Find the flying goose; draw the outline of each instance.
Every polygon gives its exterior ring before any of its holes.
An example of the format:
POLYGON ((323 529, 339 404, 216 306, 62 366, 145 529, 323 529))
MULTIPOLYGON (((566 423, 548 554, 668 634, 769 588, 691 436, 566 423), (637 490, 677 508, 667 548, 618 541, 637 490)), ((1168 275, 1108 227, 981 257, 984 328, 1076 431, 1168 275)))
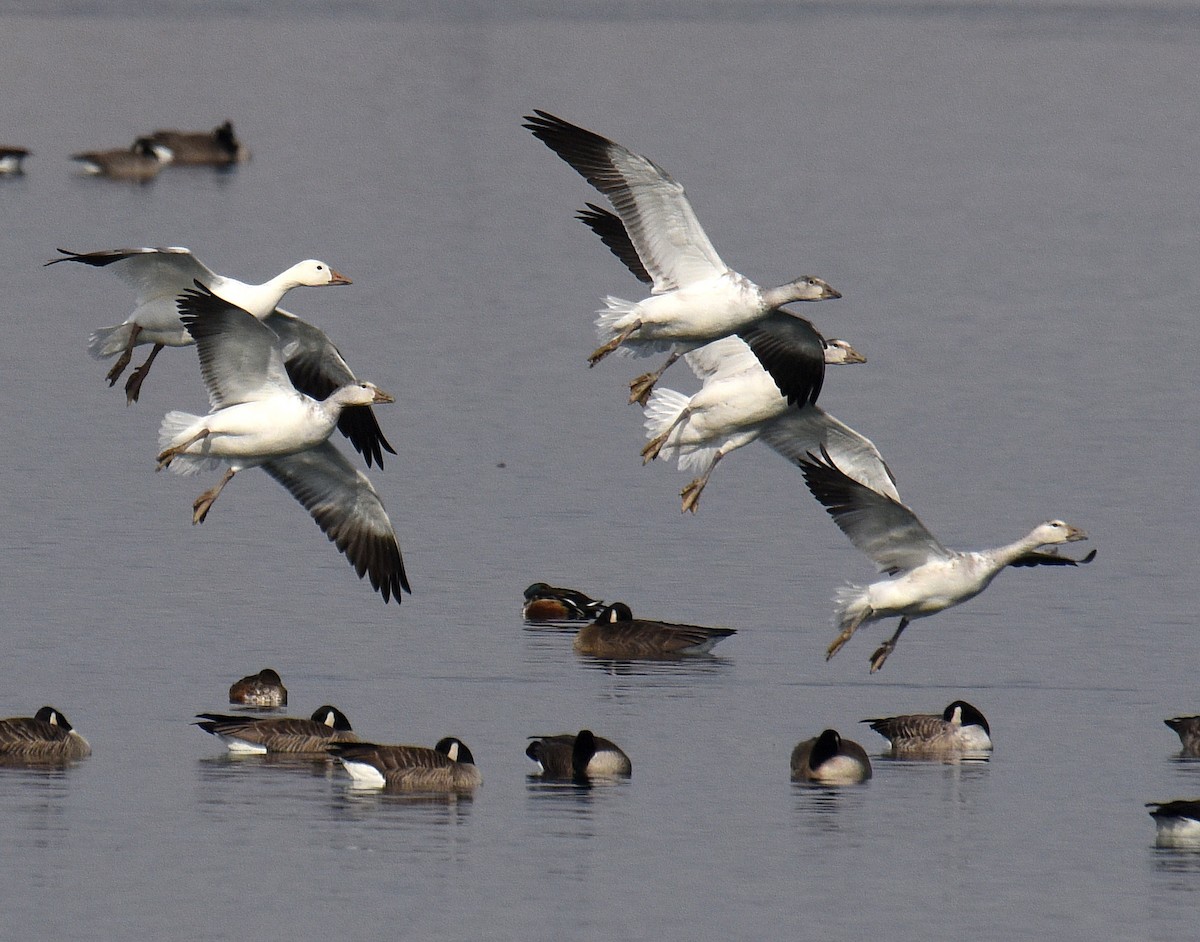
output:
POLYGON ((24 173, 23 160, 29 155, 29 151, 25 148, 9 146, 0 146, 0 176, 9 175, 16 176, 24 173))
POLYGON ((198 720, 193 724, 222 741, 231 753, 244 754, 287 753, 324 755, 331 742, 356 742, 357 738, 344 714, 331 705, 323 705, 314 712, 310 719, 295 717, 259 717, 209 713, 197 714, 198 720))
POLYGON ((11 717, 0 720, 0 758, 11 757, 27 760, 62 760, 82 758, 91 755, 91 746, 80 734, 76 732, 63 714, 51 706, 42 706, 33 717, 11 717))
POLYGON ((1179 799, 1163 802, 1148 802, 1146 806, 1156 825, 1156 846, 1161 847, 1181 847, 1194 848, 1200 846, 1200 799, 1179 799))
MULTIPOLYGON (((785 310, 776 310, 736 333, 752 350, 764 369, 769 371, 788 404, 815 403, 823 382, 825 365, 866 362, 848 342, 823 337, 808 320, 785 310)), ((620 217, 589 202, 576 217, 592 230, 635 277, 646 283, 653 282, 643 265, 620 217)), ((687 352, 691 345, 676 345, 660 368, 635 378, 630 385, 630 403, 637 402, 645 408, 652 390, 667 368, 687 352)))
POLYGON ((902 618, 896 631, 871 657, 871 673, 878 672, 911 619, 931 615, 968 600, 982 592, 1001 570, 1009 566, 1076 565, 1092 561, 1095 550, 1079 561, 1037 549, 1042 546, 1061 544, 1086 539, 1085 532, 1058 519, 1040 524, 1022 538, 995 549, 965 552, 944 548, 909 508, 895 499, 879 493, 844 473, 824 448, 819 457, 811 454, 799 462, 809 489, 855 546, 872 558, 889 577, 864 586, 848 585, 837 591, 837 618, 841 632, 827 650, 826 659, 832 658, 861 624, 898 615, 902 618))
MULTIPOLYGON (((612 201, 644 268, 653 278, 652 296, 637 303, 610 296, 596 323, 599 336, 606 341, 588 357, 592 365, 622 345, 639 356, 669 349, 674 353, 730 334, 748 327, 785 303, 841 297, 839 293, 818 277, 803 276, 777 288, 764 289, 725 266, 700 225, 681 187, 653 162, 605 138, 541 110, 525 117, 525 127, 612 201)), ((812 393, 799 388, 794 394, 804 402, 812 393)), ((648 395, 652 382, 634 396, 648 395)))
POLYGON ((1179 735, 1182 746, 1182 755, 1186 757, 1200 757, 1200 716, 1193 715, 1189 716, 1181 716, 1164 720, 1165 724, 1179 735))
POLYGON ((574 650, 580 653, 604 658, 660 658, 709 653, 718 642, 737 633, 734 629, 677 624, 634 618, 630 606, 619 602, 607 607, 593 623, 581 628, 573 643, 574 650))
POLYGON ((798 743, 791 752, 790 765, 792 780, 830 785, 857 784, 872 777, 871 763, 864 749, 855 742, 843 739, 834 729, 826 729, 818 736, 798 743))
MULTIPOLYGON (((142 247, 79 253, 58 249, 63 256, 44 263, 46 267, 67 260, 95 267, 107 267, 137 290, 135 310, 122 324, 94 331, 89 342, 89 353, 98 359, 121 355, 105 377, 112 387, 130 362, 134 346, 153 344, 148 359, 134 370, 125 384, 128 404, 136 401, 152 363, 164 346, 188 346, 195 342, 180 321, 175 299, 197 281, 218 296, 265 321, 279 335, 285 347, 285 363, 293 382, 300 390, 316 398, 325 398, 333 388, 357 381, 355 376, 325 333, 276 306, 286 293, 297 286, 349 285, 352 281, 321 260, 309 259, 298 263, 261 285, 248 284, 213 272, 184 247, 142 247)), ((380 448, 396 453, 383 436, 370 407, 354 407, 345 411, 338 427, 371 466, 373 460, 382 467, 380 448)))
MULTIPOLYGON (((661 456, 678 462, 678 468, 698 474, 681 492, 682 512, 697 510, 700 497, 718 463, 731 452, 760 439, 793 463, 824 444, 853 477, 877 490, 898 499, 893 476, 873 442, 815 405, 789 406, 771 376, 762 367, 747 344, 738 337, 726 337, 686 354, 686 360, 703 380, 702 388, 690 397, 669 388, 656 389, 648 401, 643 422, 649 442, 642 451, 645 462, 661 456)), ((847 344, 826 346, 826 354, 835 356, 834 362, 862 362, 863 358, 847 344)))
POLYGON ((275 670, 268 668, 255 674, 244 677, 232 684, 229 690, 229 703, 262 708, 275 708, 286 706, 288 694, 279 675, 275 670))
POLYGON ((178 303, 184 325, 197 342, 202 372, 210 397, 211 411, 203 417, 176 411, 167 413, 160 428, 157 464, 187 475, 224 465, 228 468, 218 483, 193 503, 193 523, 202 523, 221 491, 239 470, 260 466, 307 508, 322 530, 352 564, 360 578, 365 574, 387 602, 409 588, 395 531, 370 480, 350 464, 328 440, 344 406, 391 402, 395 400, 369 382, 342 386, 320 402, 295 390, 284 369, 278 338, 267 326, 240 308, 218 297, 197 282, 195 289, 180 296, 178 303))
POLYGON ((209 131, 194 132, 171 129, 159 129, 148 135, 149 139, 170 149, 173 155, 175 165, 228 167, 233 164, 247 162, 250 158, 249 150, 236 138, 231 120, 209 131))
POLYGON ((930 753, 935 754, 991 751, 993 746, 990 736, 990 728, 984 715, 974 706, 961 699, 949 704, 941 714, 912 714, 861 720, 889 741, 891 752, 897 755, 930 753))
POLYGON ((76 153, 71 155, 70 159, 79 162, 83 171, 89 175, 102 176, 118 180, 144 183, 154 179, 165 165, 172 161, 173 155, 170 149, 148 138, 138 138, 130 148, 76 153))
POLYGON ((551 586, 543 582, 536 582, 527 587, 524 593, 522 616, 529 621, 568 620, 583 620, 595 618, 606 606, 605 602, 593 599, 578 590, 567 588, 551 586))
POLYGON ((365 742, 351 743, 340 742, 329 745, 329 752, 340 760, 356 785, 375 788, 389 788, 408 791, 468 792, 482 784, 482 776, 469 749, 460 739, 448 737, 440 740, 433 749, 415 745, 383 745, 365 742))
POLYGON ((630 758, 610 740, 596 736, 587 728, 576 734, 562 734, 532 737, 525 754, 539 766, 539 773, 543 778, 565 780, 586 781, 592 778, 617 778, 632 775, 630 758))

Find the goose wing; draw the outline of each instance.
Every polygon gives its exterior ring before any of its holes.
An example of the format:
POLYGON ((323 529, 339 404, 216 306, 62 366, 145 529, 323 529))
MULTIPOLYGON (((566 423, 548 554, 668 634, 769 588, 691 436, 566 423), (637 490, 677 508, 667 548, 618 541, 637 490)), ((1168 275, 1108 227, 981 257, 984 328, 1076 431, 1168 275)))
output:
POLYGON ((63 256, 44 263, 48 265, 66 261, 72 261, 96 267, 113 266, 112 271, 135 289, 137 307, 152 300, 173 297, 197 282, 211 288, 223 279, 198 260, 187 247, 146 247, 105 250, 87 253, 77 253, 59 248, 63 256))
POLYGON ((901 500, 895 485, 895 477, 873 442, 819 407, 807 404, 803 408, 791 410, 764 426, 760 437, 768 446, 793 463, 802 466, 802 462, 823 448, 841 470, 851 478, 898 504, 901 500))
POLYGON ((810 490, 854 545, 875 561, 881 570, 893 574, 914 568, 933 559, 949 559, 953 556, 925 527, 912 511, 900 502, 877 492, 844 473, 832 459, 828 450, 822 447, 820 457, 810 453, 798 462, 810 490))
POLYGON ((251 314, 213 294, 207 287, 197 281, 192 289, 183 292, 176 301, 184 325, 197 343, 202 375, 208 389, 212 407, 217 408, 237 403, 263 399, 284 392, 296 393, 286 373, 277 335, 251 314))
POLYGON ((592 203, 587 203, 585 209, 578 212, 576 218, 588 226, 639 281, 651 285, 654 281, 643 264, 620 218, 616 215, 592 203))
POLYGON ((525 116, 525 127, 611 200, 646 271, 652 276, 656 294, 722 274, 728 270, 701 227, 681 185, 651 161, 606 138, 540 110, 525 116))
POLYGON ((70 731, 60 726, 32 717, 14 717, 0 721, 0 753, 8 751, 18 751, 33 744, 40 743, 66 741, 70 736, 70 731))
POLYGON ((753 325, 740 331, 738 335, 749 347, 790 404, 799 405, 816 402, 821 390, 825 373, 825 342, 822 336, 806 318, 778 309, 753 325))
POLYGON ((1086 556, 1077 560, 1049 550, 1038 550, 1027 552, 1008 565, 1015 567, 1054 566, 1076 566, 1089 563, 1096 557, 1096 550, 1092 549, 1086 556))
POLYGON ((749 346, 735 334, 704 345, 685 354, 684 359, 697 377, 704 381, 723 378, 748 370, 761 370, 761 364, 749 346))
POLYGON ((261 465, 265 471, 288 490, 310 513, 321 529, 348 559, 360 578, 367 575, 372 586, 388 602, 393 595, 398 604, 401 600, 401 589, 411 593, 395 531, 378 495, 368 478, 352 466, 336 447, 326 441, 315 447, 296 454, 275 458, 261 465))
MULTIPOLYGON (((336 347, 322 330, 285 311, 277 308, 262 321, 276 333, 282 346, 285 369, 293 385, 301 392, 321 401, 337 388, 359 382, 357 378, 336 347)), ((397 453, 384 436, 372 406, 350 406, 344 408, 338 421, 338 429, 363 457, 369 468, 373 463, 383 468, 382 452, 397 453)))

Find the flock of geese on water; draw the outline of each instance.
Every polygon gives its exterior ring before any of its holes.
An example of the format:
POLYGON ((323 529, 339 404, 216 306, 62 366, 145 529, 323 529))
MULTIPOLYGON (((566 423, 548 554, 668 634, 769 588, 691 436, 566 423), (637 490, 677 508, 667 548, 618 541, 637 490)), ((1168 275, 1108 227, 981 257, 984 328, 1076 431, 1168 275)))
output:
MULTIPOLYGON (((238 140, 231 121, 227 121, 210 131, 185 131, 174 129, 160 129, 137 137, 129 147, 81 152, 70 155, 70 159, 79 163, 83 173, 118 180, 140 183, 152 181, 167 165, 227 168, 250 161, 250 151, 238 140)), ((18 176, 24 174, 24 162, 32 154, 26 147, 0 145, 0 176, 18 176)))
MULTIPOLYGON (((870 657, 871 673, 881 668, 910 622, 972 599, 1007 567, 1073 566, 1092 561, 1060 555, 1053 547, 1087 538, 1083 530, 1054 518, 1015 541, 984 551, 956 551, 943 546, 901 500, 895 477, 873 442, 817 406, 827 366, 866 362, 850 343, 826 337, 785 305, 841 298, 826 281, 809 275, 766 289, 725 265, 704 232, 682 187, 650 159, 544 111, 534 111, 523 125, 609 200, 611 211, 590 202, 577 215, 651 293, 638 302, 609 295, 595 323, 601 343, 588 359, 593 366, 614 351, 639 356, 667 354, 660 366, 630 382, 630 402, 644 406, 645 462, 662 457, 697 475, 681 492, 683 512, 693 512, 719 461, 735 450, 759 439, 799 467, 808 488, 854 545, 874 561, 887 578, 837 591, 837 635, 825 654, 830 659, 865 623, 899 616, 898 628, 870 657), (693 396, 656 386, 667 369, 682 358, 702 383, 693 396)), ((336 428, 370 466, 383 467, 383 451, 395 454, 372 409, 395 399, 354 373, 324 332, 277 306, 293 287, 347 285, 351 280, 321 260, 304 260, 262 284, 249 284, 213 272, 184 247, 61 252, 46 265, 69 261, 109 269, 135 288, 135 309, 121 324, 94 332, 88 350, 96 358, 118 357, 105 379, 114 386, 142 344, 152 349, 124 382, 127 403, 133 403, 162 348, 195 345, 211 405, 206 415, 169 411, 160 426, 157 466, 187 475, 224 468, 222 478, 193 502, 192 523, 201 523, 236 472, 260 466, 292 494, 386 603, 410 590, 395 530, 372 483, 329 440, 336 428)), ((470 752, 459 739, 445 738, 432 748, 359 743, 341 712, 324 705, 309 719, 202 714, 199 725, 238 752, 318 752, 338 757, 356 781, 399 788, 471 789, 481 781, 470 752)), ((126 180, 150 180, 167 164, 230 167, 250 158, 228 121, 210 132, 154 131, 123 150, 72 155, 88 172, 126 180)), ((601 656, 648 657, 703 653, 734 631, 637 620, 619 603, 582 611, 592 621, 576 636, 576 649, 601 656)), ((944 712, 869 720, 897 752, 978 752, 991 748, 987 722, 974 706, 955 700, 944 712)), ((631 772, 629 758, 609 741, 584 731, 534 739, 527 751, 547 776, 574 779, 631 772)), ((79 758, 91 750, 59 711, 45 706, 37 715, 0 721, 0 754, 29 758, 79 758)), ((792 755, 793 779, 830 784, 861 781, 872 774, 864 749, 828 730, 798 745, 792 755)), ((1154 803, 1160 841, 1200 838, 1200 801, 1154 803)), ((537 619, 535 602, 570 599, 572 591, 537 584, 546 598, 526 597, 526 618, 537 619)), ((0 147, 0 174, 21 173, 26 150, 0 147)), ((1200 745, 1200 718, 1176 719, 1186 750, 1200 745)))

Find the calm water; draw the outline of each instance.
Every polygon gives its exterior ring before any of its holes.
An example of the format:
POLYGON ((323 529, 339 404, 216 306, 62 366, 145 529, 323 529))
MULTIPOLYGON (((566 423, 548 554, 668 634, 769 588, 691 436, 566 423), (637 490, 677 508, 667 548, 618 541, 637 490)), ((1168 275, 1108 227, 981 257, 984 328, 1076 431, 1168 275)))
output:
MULTIPOLYGON (((0 141, 33 149, 25 178, 2 181, 4 501, 0 502, 1 715, 55 703, 93 744, 94 757, 63 772, 0 770, 3 930, 22 940, 323 938, 930 939, 1183 939, 1195 934, 1200 856, 1156 851, 1144 801, 1200 795, 1200 764, 1183 763, 1163 717, 1200 710, 1195 684, 1196 354, 1200 15, 1155 3, 1028 9, 1000 4, 673 4, 648 17, 635 5, 492 5, 414 16, 354 4, 343 17, 283 5, 214 4, 204 19, 138 2, 101 16, 89 5, 6 5, 0 16, 0 141), (607 292, 639 297, 637 285, 571 215, 595 193, 519 125, 532 107, 554 111, 650 155, 683 181, 723 258, 763 282, 819 273, 846 296, 804 312, 869 355, 870 364, 829 376, 822 405, 878 442, 910 503, 949 546, 993 546, 1054 515, 1086 528, 1100 557, 1087 569, 1013 571, 972 604, 913 626, 880 675, 866 674, 877 625, 826 664, 833 589, 872 570, 807 495, 798 471, 761 446, 724 461, 694 517, 678 513, 679 472, 640 464, 641 422, 624 389, 645 362, 613 358, 588 371, 592 313, 607 292), (152 472, 160 416, 206 403, 191 351, 165 351, 131 409, 84 350, 89 332, 130 312, 129 290, 107 272, 42 264, 58 248, 185 244, 218 271, 257 281, 306 256, 320 256, 354 279, 352 288, 295 291, 287 306, 327 328, 359 372, 398 396, 380 417, 401 454, 372 474, 399 531, 416 595, 386 607, 351 571, 287 494, 261 473, 238 476, 202 528, 189 525, 190 502, 208 482, 152 472), (282 672, 298 715, 332 701, 367 738, 425 744, 452 733, 470 743, 487 780, 473 800, 426 801, 351 792, 340 769, 233 760, 189 723, 196 711, 222 709, 229 682, 269 664, 282 672), (797 790, 786 774, 791 746, 831 724, 879 751, 861 717, 939 708, 962 695, 988 714, 998 747, 990 763, 951 765, 879 761, 870 784, 840 791, 797 790), (535 579, 577 586, 648 616, 738 627, 711 659, 646 667, 581 660, 566 633, 521 624, 521 590, 535 579), (67 155, 161 126, 208 127, 230 116, 256 159, 231 175, 177 170, 142 188, 79 178, 67 155), (584 791, 531 784, 524 737, 588 725, 622 744, 635 762, 630 783, 584 791)), ((664 384, 695 388, 680 366, 664 384)))

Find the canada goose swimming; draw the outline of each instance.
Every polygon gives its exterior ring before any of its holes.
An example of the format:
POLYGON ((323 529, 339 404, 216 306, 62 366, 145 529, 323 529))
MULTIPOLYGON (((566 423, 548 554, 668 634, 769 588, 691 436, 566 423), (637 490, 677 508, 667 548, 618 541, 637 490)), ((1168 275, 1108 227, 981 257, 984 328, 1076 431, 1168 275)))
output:
POLYGON ((808 487, 855 546, 872 558, 891 577, 863 586, 850 585, 839 590, 837 617, 841 631, 826 653, 827 660, 835 655, 861 624, 897 615, 902 616, 897 630, 871 657, 871 673, 878 672, 911 619, 931 615, 975 597, 1007 566, 1074 565, 1092 561, 1095 550, 1079 561, 1037 548, 1086 539, 1085 532, 1060 520, 1049 520, 1016 541, 994 549, 973 552, 953 551, 942 546, 908 507, 893 498, 880 494, 845 474, 823 448, 821 456, 810 455, 799 462, 808 487))
MULTIPOLYGON (((726 337, 686 354, 685 358, 704 382, 700 390, 690 397, 670 389, 656 389, 648 401, 644 421, 646 435, 650 440, 642 451, 644 462, 660 457, 677 460, 679 469, 698 474, 681 492, 681 512, 696 512, 700 497, 719 461, 730 453, 760 439, 793 463, 824 445, 852 476, 882 493, 898 497, 893 476, 873 442, 814 404, 789 405, 747 344, 738 337, 726 337)), ((825 352, 841 354, 848 346, 830 346, 825 352)), ((860 358, 833 362, 863 362, 860 358)))
POLYGON ((793 749, 790 762, 792 780, 832 785, 856 784, 872 777, 871 763, 864 749, 856 742, 845 740, 833 729, 827 729, 818 736, 799 743, 793 749))
POLYGON ((631 763, 629 757, 610 740, 596 736, 587 728, 576 734, 562 734, 532 737, 525 754, 539 765, 539 773, 543 778, 582 781, 593 778, 613 778, 631 776, 631 763))
POLYGON ((255 674, 241 678, 229 688, 229 703, 264 708, 278 708, 287 704, 287 690, 276 670, 268 668, 255 674))
POLYGON ((330 753, 339 759, 356 785, 377 788, 385 787, 409 791, 468 792, 482 784, 482 776, 469 749, 459 739, 449 737, 441 739, 433 749, 414 745, 383 745, 372 743, 334 743, 329 746, 330 753))
POLYGON ((71 155, 71 159, 80 163, 84 172, 90 175, 103 176, 112 179, 143 183, 153 180, 173 158, 170 149, 147 138, 140 138, 128 149, 82 152, 71 155))
POLYGON ((29 151, 25 148, 6 146, 0 146, 0 176, 15 176, 24 174, 23 161, 29 155, 29 151))
POLYGON ((1156 823, 1156 845, 1160 847, 1182 847, 1191 848, 1200 847, 1200 799, 1181 799, 1164 802, 1150 802, 1145 804, 1156 823))
MULTIPOLYGON (((822 384, 824 365, 867 362, 850 344, 841 340, 824 338, 808 320, 785 310, 776 310, 735 334, 752 349, 762 368, 770 373, 785 403, 791 405, 815 402, 822 384)), ((576 217, 591 229, 626 267, 642 282, 650 284, 653 280, 643 265, 620 217, 588 202, 586 209, 579 212, 576 217)), ((630 383, 630 401, 646 406, 654 386, 664 373, 690 347, 680 346, 674 348, 666 361, 656 370, 638 377, 630 383)), ((705 374, 689 359, 694 371, 703 379, 705 374)))
POLYGON ((985 717, 977 708, 962 700, 956 700, 948 705, 941 714, 912 714, 861 720, 890 742, 892 754, 910 754, 931 753, 936 754, 991 751, 993 746, 990 736, 990 728, 985 717))
POLYGON ((91 746, 80 734, 76 732, 63 714, 51 706, 44 706, 32 717, 11 717, 0 720, 0 757, 10 757, 28 760, 64 760, 82 758, 91 755, 91 746))
POLYGON ((736 633, 734 629, 677 624, 633 618, 630 607, 624 603, 615 603, 604 609, 595 622, 580 629, 573 643, 574 650, 582 654, 611 658, 658 658, 709 653, 718 642, 736 633))
POLYGON ((195 132, 170 129, 159 129, 148 135, 149 139, 170 149, 173 154, 173 164, 183 166, 207 166, 226 167, 234 164, 247 162, 250 158, 249 150, 236 138, 231 120, 226 122, 210 131, 195 132))
POLYGON ((331 742, 358 742, 345 715, 331 705, 325 705, 315 710, 310 719, 295 717, 259 717, 210 713, 196 714, 200 719, 194 725, 219 738, 231 753, 246 754, 285 753, 325 754, 331 742))
POLYGON ((361 579, 365 574, 386 602, 410 589, 395 531, 370 480, 348 462, 328 440, 344 406, 391 402, 395 399, 370 383, 347 384, 319 402, 295 390, 284 369, 278 337, 258 319, 200 286, 182 295, 178 301, 183 323, 197 340, 202 372, 214 408, 204 417, 176 411, 167 413, 160 427, 158 465, 186 474, 226 465, 222 479, 193 503, 193 523, 202 523, 221 491, 239 470, 260 466, 302 503, 323 531, 346 556, 361 579))
MULTIPOLYGON (((588 357, 592 365, 622 345, 638 355, 670 350, 674 354, 744 329, 786 303, 841 297, 839 293, 818 277, 803 276, 776 288, 764 289, 726 266, 702 229, 682 188, 653 162, 605 138, 541 110, 525 117, 525 127, 612 201, 646 272, 654 278, 651 297, 636 303, 610 296, 597 322, 598 334, 605 342, 588 357)), ((789 393, 801 401, 808 401, 811 390, 799 389, 789 393)), ((634 399, 649 395, 652 381, 635 392, 634 399)))
MULTIPOLYGON (((109 269, 136 289, 135 309, 122 324, 94 331, 89 341, 89 353, 99 360, 121 354, 105 378, 112 387, 130 362, 134 346, 153 344, 147 360, 133 371, 125 386, 128 404, 136 401, 151 364, 164 346, 191 346, 195 341, 180 321, 176 298, 199 282, 219 297, 266 321, 288 345, 287 366, 294 384, 313 397, 324 397, 332 388, 355 380, 351 371, 323 332, 276 308, 282 297, 297 286, 350 285, 350 280, 320 260, 310 259, 297 263, 263 284, 252 285, 214 273, 184 247, 149 248, 144 247, 79 253, 57 249, 65 257, 48 260, 43 267, 67 261, 109 269)), ((346 427, 340 426, 370 462, 371 455, 346 427)))
POLYGON ((1190 716, 1182 716, 1164 720, 1164 723, 1178 734, 1182 745, 1182 755, 1188 757, 1200 757, 1200 716, 1194 715, 1190 716))
POLYGON ((522 613, 525 619, 531 621, 562 620, 581 620, 595 618, 605 607, 606 603, 589 597, 583 593, 574 589, 551 586, 543 582, 532 583, 525 591, 522 613))

